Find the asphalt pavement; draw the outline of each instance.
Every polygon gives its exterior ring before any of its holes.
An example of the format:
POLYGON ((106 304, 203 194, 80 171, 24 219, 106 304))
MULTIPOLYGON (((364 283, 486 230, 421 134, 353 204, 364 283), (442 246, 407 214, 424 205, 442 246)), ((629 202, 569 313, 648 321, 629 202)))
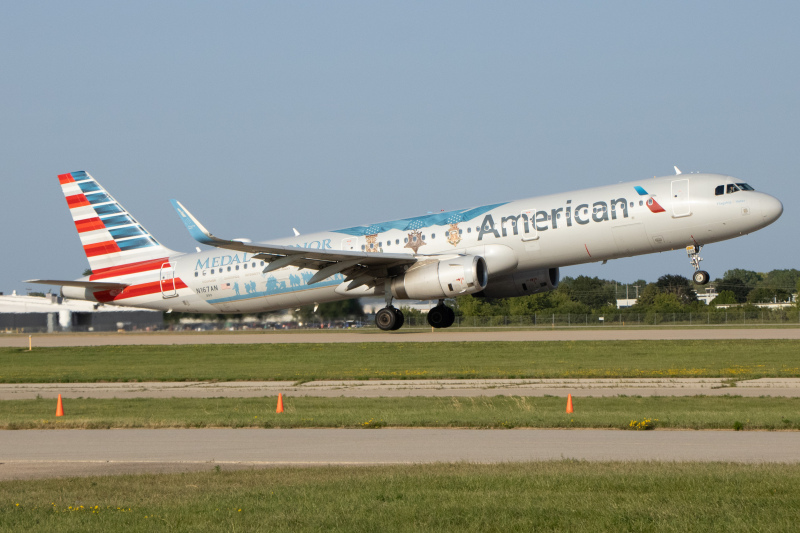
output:
POLYGON ((487 463, 573 459, 591 461, 723 461, 750 463, 800 463, 800 432, 732 431, 694 431, 550 430, 402 429, 384 428, 380 429, 207 429, 33 430, 0 432, 0 480, 104 474, 205 470, 215 468, 261 468, 279 466, 414 464, 461 461, 487 463))

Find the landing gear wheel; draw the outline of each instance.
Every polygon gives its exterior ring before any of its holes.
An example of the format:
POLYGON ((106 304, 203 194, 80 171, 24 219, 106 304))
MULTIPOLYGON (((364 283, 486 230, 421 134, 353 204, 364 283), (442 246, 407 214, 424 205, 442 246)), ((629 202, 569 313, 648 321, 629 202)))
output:
POLYGON ((700 285, 704 285, 708 283, 710 279, 710 275, 705 271, 699 270, 694 273, 693 278, 694 283, 700 285))
POLYGON ((393 331, 399 330, 403 325, 404 323, 404 315, 401 310, 394 308, 392 308, 395 314, 396 318, 396 320, 394 326, 390 329, 393 331))
POLYGON ((447 318, 445 324, 441 327, 446 328, 452 326, 455 321, 455 313, 452 308, 448 307, 445 307, 446 311, 447 318))
POLYGON ((444 305, 437 305, 430 310, 427 316, 427 320, 430 325, 435 328, 446 328, 451 326, 455 320, 455 314, 452 309, 444 305))
POLYGON ((398 322, 398 317, 393 307, 384 307, 376 313, 375 322, 378 328, 384 331, 394 330, 398 322))

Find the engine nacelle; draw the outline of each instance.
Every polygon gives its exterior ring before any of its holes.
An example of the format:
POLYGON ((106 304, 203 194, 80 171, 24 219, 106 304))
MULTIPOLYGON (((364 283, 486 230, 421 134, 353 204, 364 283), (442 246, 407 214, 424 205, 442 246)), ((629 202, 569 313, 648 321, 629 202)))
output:
POLYGON ((504 298, 521 296, 554 290, 558 285, 560 278, 559 268, 554 268, 524 271, 493 278, 484 290, 473 295, 477 297, 496 298, 504 298))
POLYGON ((488 280, 488 271, 486 263, 483 257, 472 255, 467 255, 414 265, 402 275, 393 279, 391 285, 392 296, 401 299, 416 299, 423 300, 453 297, 462 294, 471 294, 481 291, 486 287, 488 280))

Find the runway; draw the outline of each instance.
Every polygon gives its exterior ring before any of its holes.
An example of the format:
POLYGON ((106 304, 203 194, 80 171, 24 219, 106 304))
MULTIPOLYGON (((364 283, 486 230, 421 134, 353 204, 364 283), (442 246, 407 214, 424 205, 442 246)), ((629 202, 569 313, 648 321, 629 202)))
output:
POLYGON ((669 431, 567 430, 381 429, 162 429, 156 430, 136 429, 132 430, 34 430, 0 432, 0 480, 138 472, 167 472, 211 469, 217 465, 225 469, 290 465, 373 465, 464 461, 486 463, 572 459, 591 461, 723 461, 751 463, 771 462, 800 463, 800 432, 669 431))
POLYGON ((606 379, 453 379, 411 380, 345 380, 313 381, 300 384, 288 381, 176 382, 59 383, 0 384, 0 400, 19 400, 41 398, 55 398, 60 394, 65 398, 179 398, 254 397, 275 396, 279 393, 292 396, 335 397, 361 397, 365 398, 423 396, 432 397, 455 396, 459 397, 508 395, 525 396, 565 395, 602 397, 623 395, 660 396, 733 395, 755 397, 761 396, 800 397, 800 378, 766 378, 737 381, 735 388, 727 378, 610 378, 606 379))
MULTIPOLYGON (((444 331, 412 330, 384 333, 376 330, 364 331, 335 331, 234 333, 172 333, 168 332, 136 333, 36 334, 32 336, 33 347, 134 345, 213 344, 333 343, 392 342, 480 342, 504 341, 519 342, 554 341, 687 340, 776 339, 800 340, 800 327, 787 326, 783 328, 756 328, 724 327, 714 328, 692 327, 648 329, 644 328, 616 329, 609 328, 583 329, 571 328, 557 329, 516 330, 495 329, 490 331, 467 331, 452 329, 444 331)), ((28 348, 29 336, 11 334, 0 336, 0 347, 28 348)))

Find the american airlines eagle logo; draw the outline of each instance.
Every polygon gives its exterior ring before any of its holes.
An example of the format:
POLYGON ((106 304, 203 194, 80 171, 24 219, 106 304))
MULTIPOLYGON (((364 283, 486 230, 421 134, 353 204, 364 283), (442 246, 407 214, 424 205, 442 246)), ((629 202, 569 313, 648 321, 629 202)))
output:
POLYGON ((655 200, 654 195, 650 195, 643 187, 639 186, 635 186, 634 188, 640 196, 650 196, 645 203, 650 211, 654 213, 664 212, 666 210, 655 200))

